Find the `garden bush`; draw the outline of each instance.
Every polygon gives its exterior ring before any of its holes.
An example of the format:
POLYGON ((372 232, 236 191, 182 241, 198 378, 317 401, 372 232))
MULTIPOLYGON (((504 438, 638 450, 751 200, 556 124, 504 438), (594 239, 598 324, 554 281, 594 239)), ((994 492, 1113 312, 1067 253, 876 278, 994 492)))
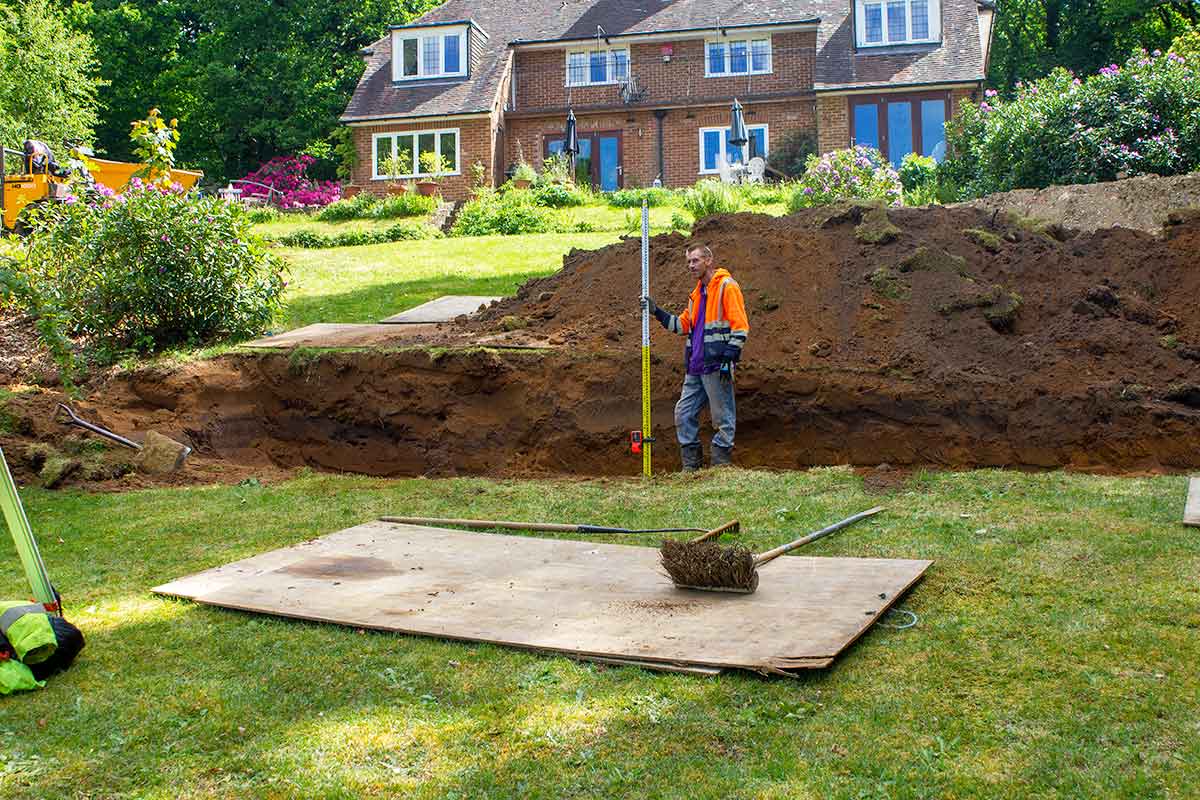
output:
POLYGON ((399 241, 437 238, 441 236, 441 232, 427 225, 408 223, 396 223, 383 230, 350 230, 328 235, 309 230, 301 230, 275 238, 273 242, 285 246, 312 249, 317 249, 387 243, 399 241))
POLYGON ((1002 98, 992 89, 978 105, 966 104, 947 126, 947 160, 940 166, 938 177, 944 193, 962 199, 1018 188, 1040 188, 1053 184, 1088 183, 1141 174, 1175 175, 1200 168, 1200 64, 1179 54, 1141 51, 1122 65, 1113 64, 1082 80, 1061 68, 1030 84, 1017 83, 1014 97, 1002 98))
POLYGON ((925 205, 938 201, 937 185, 937 175, 938 163, 931 157, 923 156, 916 153, 909 153, 903 159, 898 172, 903 189, 903 203, 907 206, 916 206, 925 205))
POLYGON ((23 276, 28 285, 28 303, 54 318, 64 334, 86 338, 88 344, 102 351, 132 350, 151 352, 181 345, 193 345, 255 337, 268 327, 279 308, 284 287, 284 265, 251 231, 251 221, 242 206, 216 198, 159 189, 134 180, 121 196, 99 186, 65 203, 45 207, 35 218, 34 229, 24 243, 23 276))
POLYGON ((378 203, 377 198, 371 194, 361 193, 354 197, 338 200, 326 206, 316 215, 316 219, 326 222, 335 222, 366 218, 370 217, 373 210, 378 203))
POLYGON ((737 186, 738 192, 747 204, 756 206, 786 203, 790 197, 791 189, 785 184, 761 184, 742 184, 737 186))
POLYGON ((804 173, 809 158, 818 152, 816 137, 813 133, 802 130, 794 130, 785 134, 773 146, 768 157, 768 163, 771 168, 790 178, 795 178, 804 173))
POLYGON ((676 201, 676 193, 669 189, 658 187, 646 187, 617 190, 607 195, 607 201, 610 206, 618 208, 640 208, 644 199, 650 207, 656 207, 670 205, 676 201))
POLYGON ((537 204, 532 191, 491 192, 483 191, 474 199, 463 206, 451 230, 452 236, 515 235, 533 233, 550 232, 556 230, 556 221, 553 212, 537 204))
MULTIPOLYGON (((334 181, 316 181, 307 177, 306 170, 317 159, 308 155, 280 156, 272 159, 245 176, 245 180, 271 187, 281 194, 272 196, 272 202, 277 201, 280 208, 324 207, 340 199, 340 185, 334 181)), ((269 193, 265 188, 248 184, 239 184, 243 197, 267 197, 269 193)))
POLYGON ((439 198, 435 196, 425 196, 415 192, 409 192, 399 195, 391 195, 379 201, 370 211, 370 216, 377 219, 388 219, 430 215, 435 211, 439 203, 439 198))
POLYGON ((685 191, 682 203, 684 207, 697 220, 707 216, 737 212, 741 207, 741 198, 736 188, 718 180, 706 179, 699 181, 685 191))
POLYGON ((539 180, 532 188, 531 192, 537 205, 549 208, 573 207, 585 205, 589 199, 573 185, 569 184, 539 180))
POLYGON ((878 150, 860 145, 809 157, 805 172, 796 183, 789 201, 789 210, 794 211, 804 208, 857 199, 868 200, 881 200, 890 205, 900 205, 902 197, 902 187, 898 174, 878 150))

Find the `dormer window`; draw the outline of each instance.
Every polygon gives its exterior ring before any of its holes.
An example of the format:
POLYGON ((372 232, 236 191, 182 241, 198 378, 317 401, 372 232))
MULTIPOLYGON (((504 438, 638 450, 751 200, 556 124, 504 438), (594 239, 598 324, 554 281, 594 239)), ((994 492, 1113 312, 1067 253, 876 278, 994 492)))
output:
POLYGON ((940 40, 940 0, 855 0, 857 41, 859 47, 868 47, 903 44, 933 43, 940 40))
POLYGON ((419 79, 464 77, 466 73, 466 62, 467 26, 444 26, 422 29, 393 29, 393 79, 397 81, 415 80, 419 79))

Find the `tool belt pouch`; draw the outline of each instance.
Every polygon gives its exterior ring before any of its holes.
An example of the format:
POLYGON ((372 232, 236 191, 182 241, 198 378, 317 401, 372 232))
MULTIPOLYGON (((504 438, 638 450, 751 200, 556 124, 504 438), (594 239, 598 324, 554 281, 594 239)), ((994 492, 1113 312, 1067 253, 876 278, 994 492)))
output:
POLYGON ((6 639, 19 660, 25 664, 37 664, 51 657, 57 648, 57 639, 47 613, 41 605, 18 601, 0 601, 0 635, 6 639))

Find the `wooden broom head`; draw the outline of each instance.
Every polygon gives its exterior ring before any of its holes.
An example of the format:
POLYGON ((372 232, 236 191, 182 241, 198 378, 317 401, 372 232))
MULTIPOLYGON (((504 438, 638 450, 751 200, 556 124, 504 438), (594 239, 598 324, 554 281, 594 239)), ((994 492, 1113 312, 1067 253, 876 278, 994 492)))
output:
POLYGON ((754 554, 747 548, 735 545, 726 547, 713 541, 691 542, 665 540, 660 549, 661 564, 677 587, 714 591, 753 593, 758 586, 758 577, 754 561, 754 554))

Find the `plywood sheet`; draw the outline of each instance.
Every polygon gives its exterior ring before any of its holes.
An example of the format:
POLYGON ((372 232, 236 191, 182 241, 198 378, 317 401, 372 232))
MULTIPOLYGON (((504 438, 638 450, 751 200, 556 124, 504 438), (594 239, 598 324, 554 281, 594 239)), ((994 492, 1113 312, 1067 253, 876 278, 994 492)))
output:
POLYGON ((785 674, 802 669, 827 666, 925 572, 931 561, 785 556, 763 568, 759 590, 752 595, 676 590, 660 569, 656 548, 467 532, 375 521, 292 547, 213 569, 155 588, 155 592, 224 607, 382 630, 503 644, 580 656, 674 665, 746 669, 785 674))
POLYGON ((1200 527, 1200 477, 1191 477, 1189 483, 1188 497, 1186 502, 1183 522, 1187 525, 1200 527))
POLYGON ((415 324, 451 322, 459 316, 473 314, 482 306, 503 298, 491 296, 446 295, 381 320, 384 324, 415 324))

